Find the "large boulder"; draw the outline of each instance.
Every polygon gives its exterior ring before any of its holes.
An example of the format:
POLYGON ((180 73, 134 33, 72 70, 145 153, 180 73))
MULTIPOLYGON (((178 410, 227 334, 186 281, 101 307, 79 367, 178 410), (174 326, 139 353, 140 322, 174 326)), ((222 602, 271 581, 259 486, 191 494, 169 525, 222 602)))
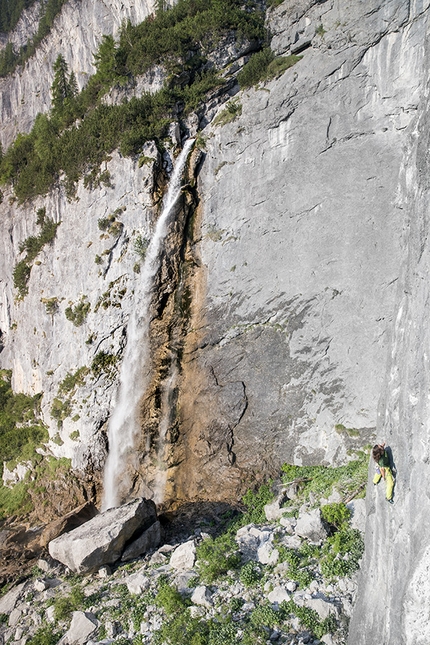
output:
POLYGON ((103 565, 113 563, 121 557, 127 544, 156 521, 156 509, 153 501, 140 498, 132 501, 120 507, 111 509, 98 515, 81 526, 52 540, 49 544, 49 552, 52 557, 65 565, 75 573, 86 573, 94 571, 103 565))

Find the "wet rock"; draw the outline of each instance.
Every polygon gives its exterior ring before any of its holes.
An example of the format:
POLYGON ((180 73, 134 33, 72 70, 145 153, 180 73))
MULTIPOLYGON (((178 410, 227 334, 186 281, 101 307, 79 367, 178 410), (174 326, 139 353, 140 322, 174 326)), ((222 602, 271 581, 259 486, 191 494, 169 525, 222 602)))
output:
POLYGON ((151 500, 137 499, 118 508, 114 508, 98 515, 78 528, 57 538, 49 543, 49 551, 51 556, 64 564, 72 571, 76 573, 85 573, 94 571, 104 564, 111 564, 120 558, 123 552, 125 544, 143 527, 154 522, 156 518, 155 505, 151 500))

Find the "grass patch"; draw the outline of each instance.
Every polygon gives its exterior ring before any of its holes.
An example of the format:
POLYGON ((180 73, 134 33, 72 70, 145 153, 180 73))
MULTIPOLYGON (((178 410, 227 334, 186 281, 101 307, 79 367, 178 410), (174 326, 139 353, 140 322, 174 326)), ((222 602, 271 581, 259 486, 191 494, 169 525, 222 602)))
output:
POLYGON ((288 69, 301 60, 302 56, 294 55, 276 57, 270 48, 266 47, 260 51, 253 54, 248 62, 239 73, 237 77, 241 89, 245 89, 280 76, 288 69))
POLYGON ((222 126, 233 121, 237 118, 242 114, 242 106, 238 99, 233 99, 228 101, 225 109, 220 112, 214 120, 214 125, 220 125, 222 126))

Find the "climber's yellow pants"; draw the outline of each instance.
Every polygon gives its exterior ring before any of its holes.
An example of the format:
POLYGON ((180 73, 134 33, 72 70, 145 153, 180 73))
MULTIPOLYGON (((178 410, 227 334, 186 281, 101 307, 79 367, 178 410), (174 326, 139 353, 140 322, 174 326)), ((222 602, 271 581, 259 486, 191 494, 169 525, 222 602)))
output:
MULTIPOLYGON (((386 497, 389 501, 393 495, 394 481, 392 473, 390 467, 384 467, 385 472, 386 492, 386 497)), ((378 484, 383 476, 379 473, 376 473, 373 480, 373 484, 378 484)))

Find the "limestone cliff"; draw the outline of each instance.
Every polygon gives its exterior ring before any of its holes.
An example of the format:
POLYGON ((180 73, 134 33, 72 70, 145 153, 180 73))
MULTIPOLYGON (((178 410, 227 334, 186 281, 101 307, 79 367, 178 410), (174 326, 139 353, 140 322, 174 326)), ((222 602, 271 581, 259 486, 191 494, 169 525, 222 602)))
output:
MULTIPOLYGON (((427 465, 427 343, 428 57, 428 2, 391 0, 303 2, 286 0, 266 14, 275 53, 299 53, 303 58, 277 79, 241 93, 232 82, 226 95, 213 97, 186 127, 191 135, 199 128, 200 155, 193 160, 175 224, 168 239, 151 307, 151 384, 141 398, 141 434, 133 470, 133 492, 152 493, 157 479, 160 420, 166 420, 162 451, 166 501, 236 498, 250 482, 264 479, 283 463, 340 463, 378 434, 391 442, 398 472, 395 508, 384 508, 383 499, 369 497, 365 576, 351 631, 351 643, 426 643, 425 588, 421 581, 428 566, 427 523, 413 500, 424 506, 427 465), (214 120, 226 100, 235 93, 236 118, 222 125, 214 120)), ((43 394, 42 411, 52 437, 48 449, 57 456, 70 456, 77 471, 100 474, 106 455, 106 424, 114 406, 130 311, 134 306, 142 243, 151 237, 162 187, 174 161, 173 141, 163 156, 148 144, 143 165, 116 152, 107 164, 112 186, 78 187, 77 200, 68 202, 62 188, 21 207, 6 190, 0 218, 4 251, 0 258, 2 367, 13 368, 15 390, 43 394), (32 266, 28 296, 18 301, 11 277, 23 240, 37 232, 36 213, 41 208, 59 225, 54 242, 43 249, 32 266), (76 381, 67 389, 64 378, 72 374, 76 381)), ((85 1, 67 4, 42 48, 18 73, 2 81, 2 141, 7 145, 18 130, 28 131, 37 112, 48 109, 53 63, 60 47, 82 86, 91 70, 92 55, 102 33, 114 33, 125 16, 139 21, 151 8, 148 2, 132 7, 85 1)), ((243 51, 225 61, 243 65, 243 51)))

